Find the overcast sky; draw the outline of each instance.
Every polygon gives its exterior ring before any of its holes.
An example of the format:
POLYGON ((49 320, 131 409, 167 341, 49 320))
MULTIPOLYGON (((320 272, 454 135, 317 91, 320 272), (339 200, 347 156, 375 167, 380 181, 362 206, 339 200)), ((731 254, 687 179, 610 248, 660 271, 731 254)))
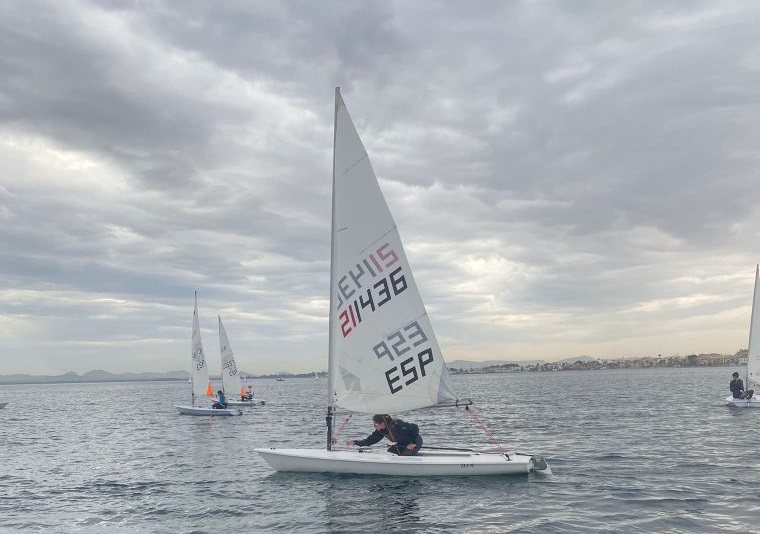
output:
POLYGON ((0 7, 0 374, 185 370, 189 367, 193 293, 197 291, 202 334, 212 373, 219 372, 217 314, 223 318, 240 369, 252 373, 326 370, 334 87, 338 86, 373 162, 446 360, 612 358, 736 351, 746 347, 756 262, 760 257, 760 2, 566 1, 151 1, 5 0, 0 7))

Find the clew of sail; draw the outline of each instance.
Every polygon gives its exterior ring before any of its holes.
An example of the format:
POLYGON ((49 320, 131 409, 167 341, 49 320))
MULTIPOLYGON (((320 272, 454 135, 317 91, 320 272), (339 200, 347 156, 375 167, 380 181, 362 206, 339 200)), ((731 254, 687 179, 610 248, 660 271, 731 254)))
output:
POLYGON ((243 395, 245 392, 234 358, 234 354, 230 345, 228 337, 220 316, 218 316, 219 332, 221 367, 222 383, 225 394, 230 395, 243 395))
POLYGON ((336 91, 335 143, 334 158, 330 324, 329 387, 330 402, 334 407, 364 413, 394 413, 456 401, 444 360, 411 270, 394 220, 385 201, 366 151, 338 91, 336 91))

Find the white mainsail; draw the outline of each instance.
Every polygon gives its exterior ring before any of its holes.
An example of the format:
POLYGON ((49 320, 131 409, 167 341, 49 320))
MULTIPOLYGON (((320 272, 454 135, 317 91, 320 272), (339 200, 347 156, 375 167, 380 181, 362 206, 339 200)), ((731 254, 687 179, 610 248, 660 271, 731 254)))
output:
POLYGON ((394 413, 456 401, 442 355, 406 257, 395 222, 387 206, 366 151, 356 131, 338 89, 336 90, 334 156, 329 365, 329 399, 332 407, 366 413, 394 413))
POLYGON ((191 372, 192 394, 193 403, 196 398, 211 397, 212 393, 210 378, 201 338, 198 315, 197 302, 197 292, 196 292, 193 318, 192 333, 191 355, 192 361, 191 372))
POLYGON ((233 352, 225 329, 220 316, 218 315, 220 348, 222 384, 225 395, 244 395, 245 391, 235 361, 233 352))
POLYGON ((760 277, 760 263, 756 267, 756 274, 752 308, 747 360, 747 375, 745 380, 747 389, 751 385, 755 387, 760 387, 760 284, 757 282, 760 277))

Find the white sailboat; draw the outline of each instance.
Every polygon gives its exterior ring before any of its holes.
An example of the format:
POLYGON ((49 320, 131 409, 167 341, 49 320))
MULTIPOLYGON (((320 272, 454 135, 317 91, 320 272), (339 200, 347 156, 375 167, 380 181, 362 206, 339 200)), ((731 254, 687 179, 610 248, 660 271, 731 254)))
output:
POLYGON ((242 411, 238 408, 215 409, 210 406, 196 406, 196 401, 204 398, 209 399, 213 394, 209 373, 201 339, 197 307, 197 292, 196 292, 193 318, 191 352, 191 372, 190 376, 191 392, 191 405, 174 405, 179 413, 185 415, 220 416, 242 415, 242 411))
POLYGON ((747 364, 744 370, 743 382, 746 390, 755 389, 758 396, 754 396, 749 399, 741 399, 730 396, 726 399, 727 404, 731 406, 743 408, 760 408, 760 366, 760 286, 759 282, 760 274, 760 264, 756 266, 756 273, 752 306, 748 347, 747 364))
POLYGON ((398 456, 381 450, 358 448, 340 448, 333 436, 333 419, 338 410, 368 414, 395 413, 432 406, 459 405, 448 375, 447 369, 411 271, 394 221, 381 191, 365 149, 356 131, 340 94, 336 87, 333 175, 328 377, 327 449, 294 449, 260 448, 256 450, 269 465, 279 471, 343 473, 417 476, 514 474, 535 471, 551 472, 549 467, 540 456, 486 451, 423 448, 415 456, 398 456))
POLYGON ((225 329, 220 316, 218 316, 222 383, 223 390, 227 398, 227 404, 230 406, 252 406, 256 404, 264 404, 264 402, 259 400, 240 400, 246 393, 242 380, 239 374, 232 349, 225 329))

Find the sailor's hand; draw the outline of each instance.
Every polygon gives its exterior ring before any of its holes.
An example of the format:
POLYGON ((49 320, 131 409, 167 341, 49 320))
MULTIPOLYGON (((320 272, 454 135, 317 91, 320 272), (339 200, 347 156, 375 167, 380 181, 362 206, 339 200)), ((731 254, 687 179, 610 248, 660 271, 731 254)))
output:
POLYGON ((413 443, 411 443, 406 446, 406 449, 410 450, 414 449, 416 445, 413 443))
POLYGON ((345 445, 352 446, 356 443, 355 442, 354 440, 347 440, 345 445))

